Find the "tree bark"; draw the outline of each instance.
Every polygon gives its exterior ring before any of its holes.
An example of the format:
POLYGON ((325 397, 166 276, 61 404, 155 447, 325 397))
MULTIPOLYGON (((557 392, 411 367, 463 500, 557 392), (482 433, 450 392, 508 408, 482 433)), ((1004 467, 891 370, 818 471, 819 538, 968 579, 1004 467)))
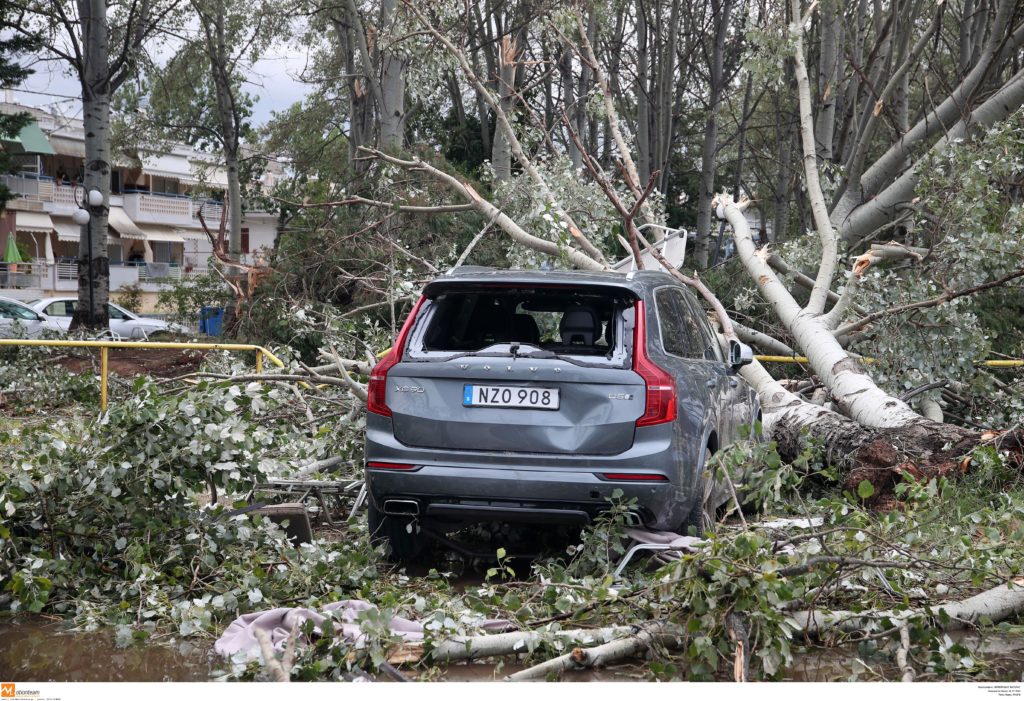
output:
POLYGON ((94 190, 102 194, 102 205, 97 207, 88 206, 90 221, 82 227, 79 245, 78 274, 78 302, 70 326, 72 330, 79 328, 102 329, 109 325, 108 301, 109 289, 109 261, 107 249, 108 217, 110 194, 110 113, 109 30, 105 0, 79 0, 83 54, 79 74, 82 92, 85 144, 84 197, 94 190))
MULTIPOLYGON (((406 115, 405 102, 406 87, 405 82, 405 60, 400 54, 385 46, 381 46, 379 50, 381 79, 379 112, 380 116, 381 143, 386 150, 396 153, 404 144, 404 136, 406 115)), ((384 0, 381 4, 381 30, 387 32, 394 21, 396 6, 395 0, 384 0)), ((379 44, 389 40, 378 36, 379 44)))
MULTIPOLYGON (((517 56, 518 50, 511 38, 503 37, 499 57, 498 104, 505 115, 511 114, 514 106, 514 98, 517 56)), ((512 146, 504 130, 498 128, 494 137, 491 158, 495 179, 499 182, 504 182, 511 179, 512 146)))
POLYGON ((215 8, 212 13, 193 0, 193 7, 200 21, 205 38, 205 46, 211 69, 217 104, 217 113, 228 184, 227 200, 228 216, 228 253, 231 260, 237 262, 241 260, 241 220, 242 216, 239 162, 241 120, 231 82, 232 63, 225 28, 225 14, 215 8))

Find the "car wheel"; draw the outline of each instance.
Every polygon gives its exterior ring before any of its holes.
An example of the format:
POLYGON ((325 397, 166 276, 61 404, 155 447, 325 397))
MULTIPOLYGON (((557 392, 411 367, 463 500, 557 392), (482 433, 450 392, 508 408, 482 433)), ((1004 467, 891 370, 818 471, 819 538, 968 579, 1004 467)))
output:
POLYGON ((703 536, 706 519, 703 496, 703 481, 698 486, 699 490, 689 513, 683 520, 678 532, 683 535, 689 535, 699 537, 703 536))
POLYGON ((373 503, 368 501, 368 524, 371 541, 375 545, 384 544, 388 559, 394 562, 412 562, 422 552, 425 546, 425 538, 421 533, 417 533, 412 519, 386 515, 379 511, 373 503))
POLYGON ((704 460, 699 469, 695 489, 696 494, 689 513, 683 520, 678 532, 683 535, 693 535, 697 537, 703 536, 706 526, 713 524, 713 519, 707 510, 707 501, 711 494, 704 474, 708 457, 715 452, 715 446, 709 443, 704 460))

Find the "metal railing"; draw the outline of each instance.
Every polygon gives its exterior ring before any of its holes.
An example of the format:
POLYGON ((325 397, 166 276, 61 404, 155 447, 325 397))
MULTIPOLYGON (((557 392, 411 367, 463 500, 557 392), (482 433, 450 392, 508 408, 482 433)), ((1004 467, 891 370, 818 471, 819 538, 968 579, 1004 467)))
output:
POLYGON ((38 288, 43 279, 49 275, 49 268, 45 262, 23 262, 18 264, 6 263, 0 263, 0 289, 38 288))
POLYGON ((284 368, 284 363, 265 347, 253 344, 178 342, 76 340, 0 339, 0 346, 31 347, 56 347, 99 348, 100 358, 100 411, 107 411, 108 400, 109 348, 203 350, 223 350, 235 352, 256 352, 256 373, 261 374, 263 370, 263 360, 264 356, 278 368, 284 368))

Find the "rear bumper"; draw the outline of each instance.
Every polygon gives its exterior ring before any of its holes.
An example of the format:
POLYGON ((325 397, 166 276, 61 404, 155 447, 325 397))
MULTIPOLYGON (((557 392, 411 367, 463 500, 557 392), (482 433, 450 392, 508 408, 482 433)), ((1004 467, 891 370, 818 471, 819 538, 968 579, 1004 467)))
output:
POLYGON ((624 502, 636 499, 633 509, 648 528, 675 529, 689 512, 696 477, 684 450, 670 424, 639 428, 631 449, 613 456, 469 451, 408 447, 394 438, 390 419, 370 413, 367 418, 366 461, 413 464, 413 470, 365 469, 370 499, 381 512, 387 499, 414 500, 420 517, 472 522, 481 521, 548 523, 587 523, 609 507, 609 500, 618 489, 624 502), (626 475, 631 473, 664 475, 665 481, 609 480, 600 476, 607 473, 626 475))
POLYGON ((587 524, 608 507, 616 491, 620 491, 623 502, 636 501, 632 509, 642 523, 653 528, 668 529, 677 525, 682 516, 678 514, 680 504, 688 503, 673 482, 637 482, 604 480, 593 472, 507 468, 425 465, 410 471, 366 468, 369 495, 378 509, 388 513, 388 501, 416 502, 415 512, 422 517, 469 522, 492 521, 546 524, 587 524))

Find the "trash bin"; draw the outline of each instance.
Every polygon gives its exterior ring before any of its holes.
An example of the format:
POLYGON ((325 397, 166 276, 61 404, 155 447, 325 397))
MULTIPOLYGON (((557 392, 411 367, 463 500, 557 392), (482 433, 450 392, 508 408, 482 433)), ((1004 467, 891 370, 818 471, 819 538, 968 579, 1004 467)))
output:
POLYGON ((212 336, 218 336, 222 335, 223 319, 225 311, 223 307, 210 307, 209 306, 201 308, 199 327, 200 332, 212 336))

